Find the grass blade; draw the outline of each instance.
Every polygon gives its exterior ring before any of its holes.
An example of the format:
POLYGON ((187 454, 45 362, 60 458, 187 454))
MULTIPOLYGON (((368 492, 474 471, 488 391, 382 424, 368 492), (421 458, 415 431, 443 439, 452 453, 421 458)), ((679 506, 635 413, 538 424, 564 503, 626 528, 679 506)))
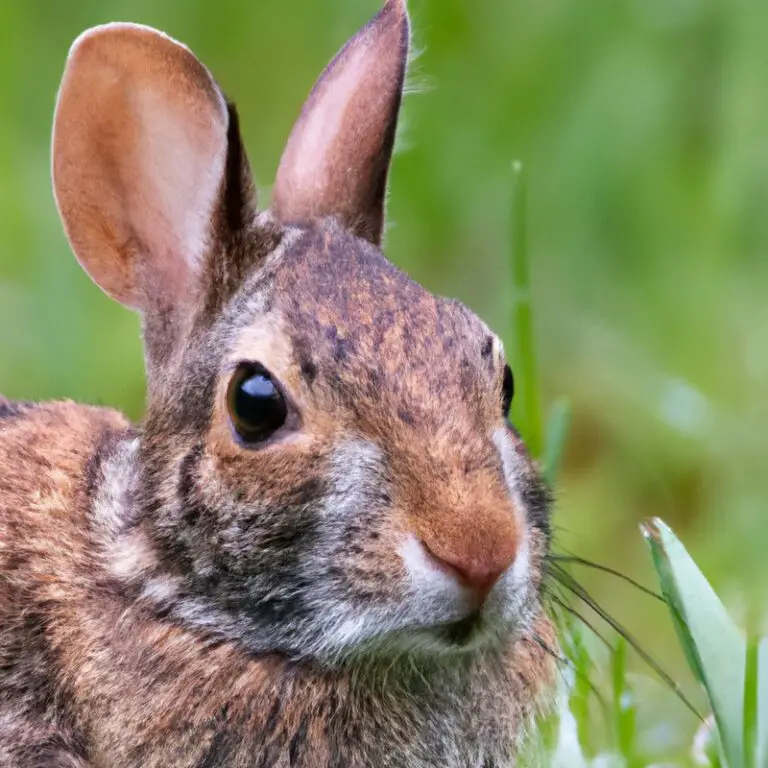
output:
POLYGON ((627 642, 620 637, 612 657, 613 707, 616 738, 620 753, 631 765, 635 765, 636 717, 636 709, 633 692, 628 682, 627 671, 627 642))
POLYGON ((743 739, 745 758, 745 765, 749 768, 756 768, 760 764, 756 762, 757 742, 758 708, 759 643, 759 639, 753 636, 749 638, 746 650, 745 665, 743 711, 744 723, 743 739))
POLYGON ((755 765, 760 766, 768 766, 768 637, 764 637, 759 643, 758 652, 757 687, 756 739, 756 752, 755 765))
POLYGON ((670 607, 674 624, 692 669, 706 690, 717 725, 725 760, 731 768, 740 768, 745 765, 744 737, 744 695, 746 642, 707 581, 681 543, 663 522, 657 519, 646 524, 643 530, 650 547, 664 594, 670 607))
POLYGON ((510 236, 510 258, 513 285, 510 358, 512 368, 515 374, 516 390, 513 406, 513 420, 525 440, 531 454, 537 459, 541 457, 542 445, 542 432, 538 377, 533 330, 526 223, 527 211, 526 187, 522 163, 516 161, 512 167, 510 236))
POLYGON ((571 410, 570 401, 564 397, 560 397, 554 404, 551 410, 547 426, 546 437, 542 462, 544 477, 549 486, 554 486, 556 480, 564 450, 571 417, 571 410))

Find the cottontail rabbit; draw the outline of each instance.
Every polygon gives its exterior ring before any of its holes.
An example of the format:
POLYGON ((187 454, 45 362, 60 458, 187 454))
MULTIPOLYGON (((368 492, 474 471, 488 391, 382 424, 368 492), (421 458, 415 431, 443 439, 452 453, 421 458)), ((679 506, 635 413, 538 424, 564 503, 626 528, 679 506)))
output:
POLYGON ((407 59, 409 31, 404 0, 388 0, 379 14, 342 49, 312 90, 288 142, 278 171, 270 210, 259 213, 235 112, 209 73, 186 47, 149 28, 117 23, 88 30, 73 44, 58 97, 53 138, 53 183, 65 230, 79 261, 98 285, 143 317, 148 383, 147 415, 138 427, 113 411, 64 402, 34 405, 0 401, 0 765, 4 768, 172 768, 298 766, 500 767, 512 764, 521 734, 552 679, 553 630, 540 605, 542 560, 548 545, 548 496, 518 436, 506 423, 513 382, 497 337, 463 305, 427 293, 387 261, 380 251, 385 189, 407 59))

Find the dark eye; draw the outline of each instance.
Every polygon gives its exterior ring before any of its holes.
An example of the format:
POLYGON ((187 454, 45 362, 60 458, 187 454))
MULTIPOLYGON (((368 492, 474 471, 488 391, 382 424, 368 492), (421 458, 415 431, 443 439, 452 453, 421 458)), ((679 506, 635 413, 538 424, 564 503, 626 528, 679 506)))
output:
POLYGON ((230 381, 227 397, 229 414, 235 431, 244 442, 251 443, 262 441, 269 437, 285 423, 287 416, 287 406, 284 396, 268 372, 260 364, 241 364, 230 381))
POLYGON ((509 365, 505 365, 502 388, 503 408, 503 412, 506 418, 508 419, 514 395, 514 379, 513 374, 509 365))

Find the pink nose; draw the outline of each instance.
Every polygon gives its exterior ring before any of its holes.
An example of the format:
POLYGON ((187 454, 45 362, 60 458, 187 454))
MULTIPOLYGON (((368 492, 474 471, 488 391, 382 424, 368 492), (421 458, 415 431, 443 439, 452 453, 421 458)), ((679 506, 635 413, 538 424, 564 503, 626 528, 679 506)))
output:
POLYGON ((483 604, 494 586, 512 562, 513 557, 505 558, 500 563, 497 558, 488 563, 480 563, 447 554, 443 556, 437 555, 426 543, 422 542, 427 552, 438 567, 455 578, 465 587, 471 591, 478 606, 483 604))

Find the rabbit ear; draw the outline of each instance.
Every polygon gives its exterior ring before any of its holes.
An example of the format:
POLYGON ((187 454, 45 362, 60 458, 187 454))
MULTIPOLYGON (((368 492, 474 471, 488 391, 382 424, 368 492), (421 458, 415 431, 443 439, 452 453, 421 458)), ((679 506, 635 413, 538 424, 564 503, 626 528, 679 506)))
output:
POLYGON ((209 72, 186 47, 150 28, 129 24, 110 24, 86 31, 72 46, 58 96, 53 133, 52 167, 55 198, 71 245, 83 267, 108 295, 133 308, 165 314, 181 301, 190 301, 201 279, 203 263, 222 225, 232 225, 241 213, 248 184, 235 116, 209 72))
POLYGON ((378 244, 381 238, 387 175, 392 153, 408 55, 409 27, 405 0, 388 0, 379 14, 348 42, 323 73, 312 91, 292 132, 281 160, 273 192, 273 213, 283 222, 302 222, 316 217, 335 216, 356 234, 378 244))

